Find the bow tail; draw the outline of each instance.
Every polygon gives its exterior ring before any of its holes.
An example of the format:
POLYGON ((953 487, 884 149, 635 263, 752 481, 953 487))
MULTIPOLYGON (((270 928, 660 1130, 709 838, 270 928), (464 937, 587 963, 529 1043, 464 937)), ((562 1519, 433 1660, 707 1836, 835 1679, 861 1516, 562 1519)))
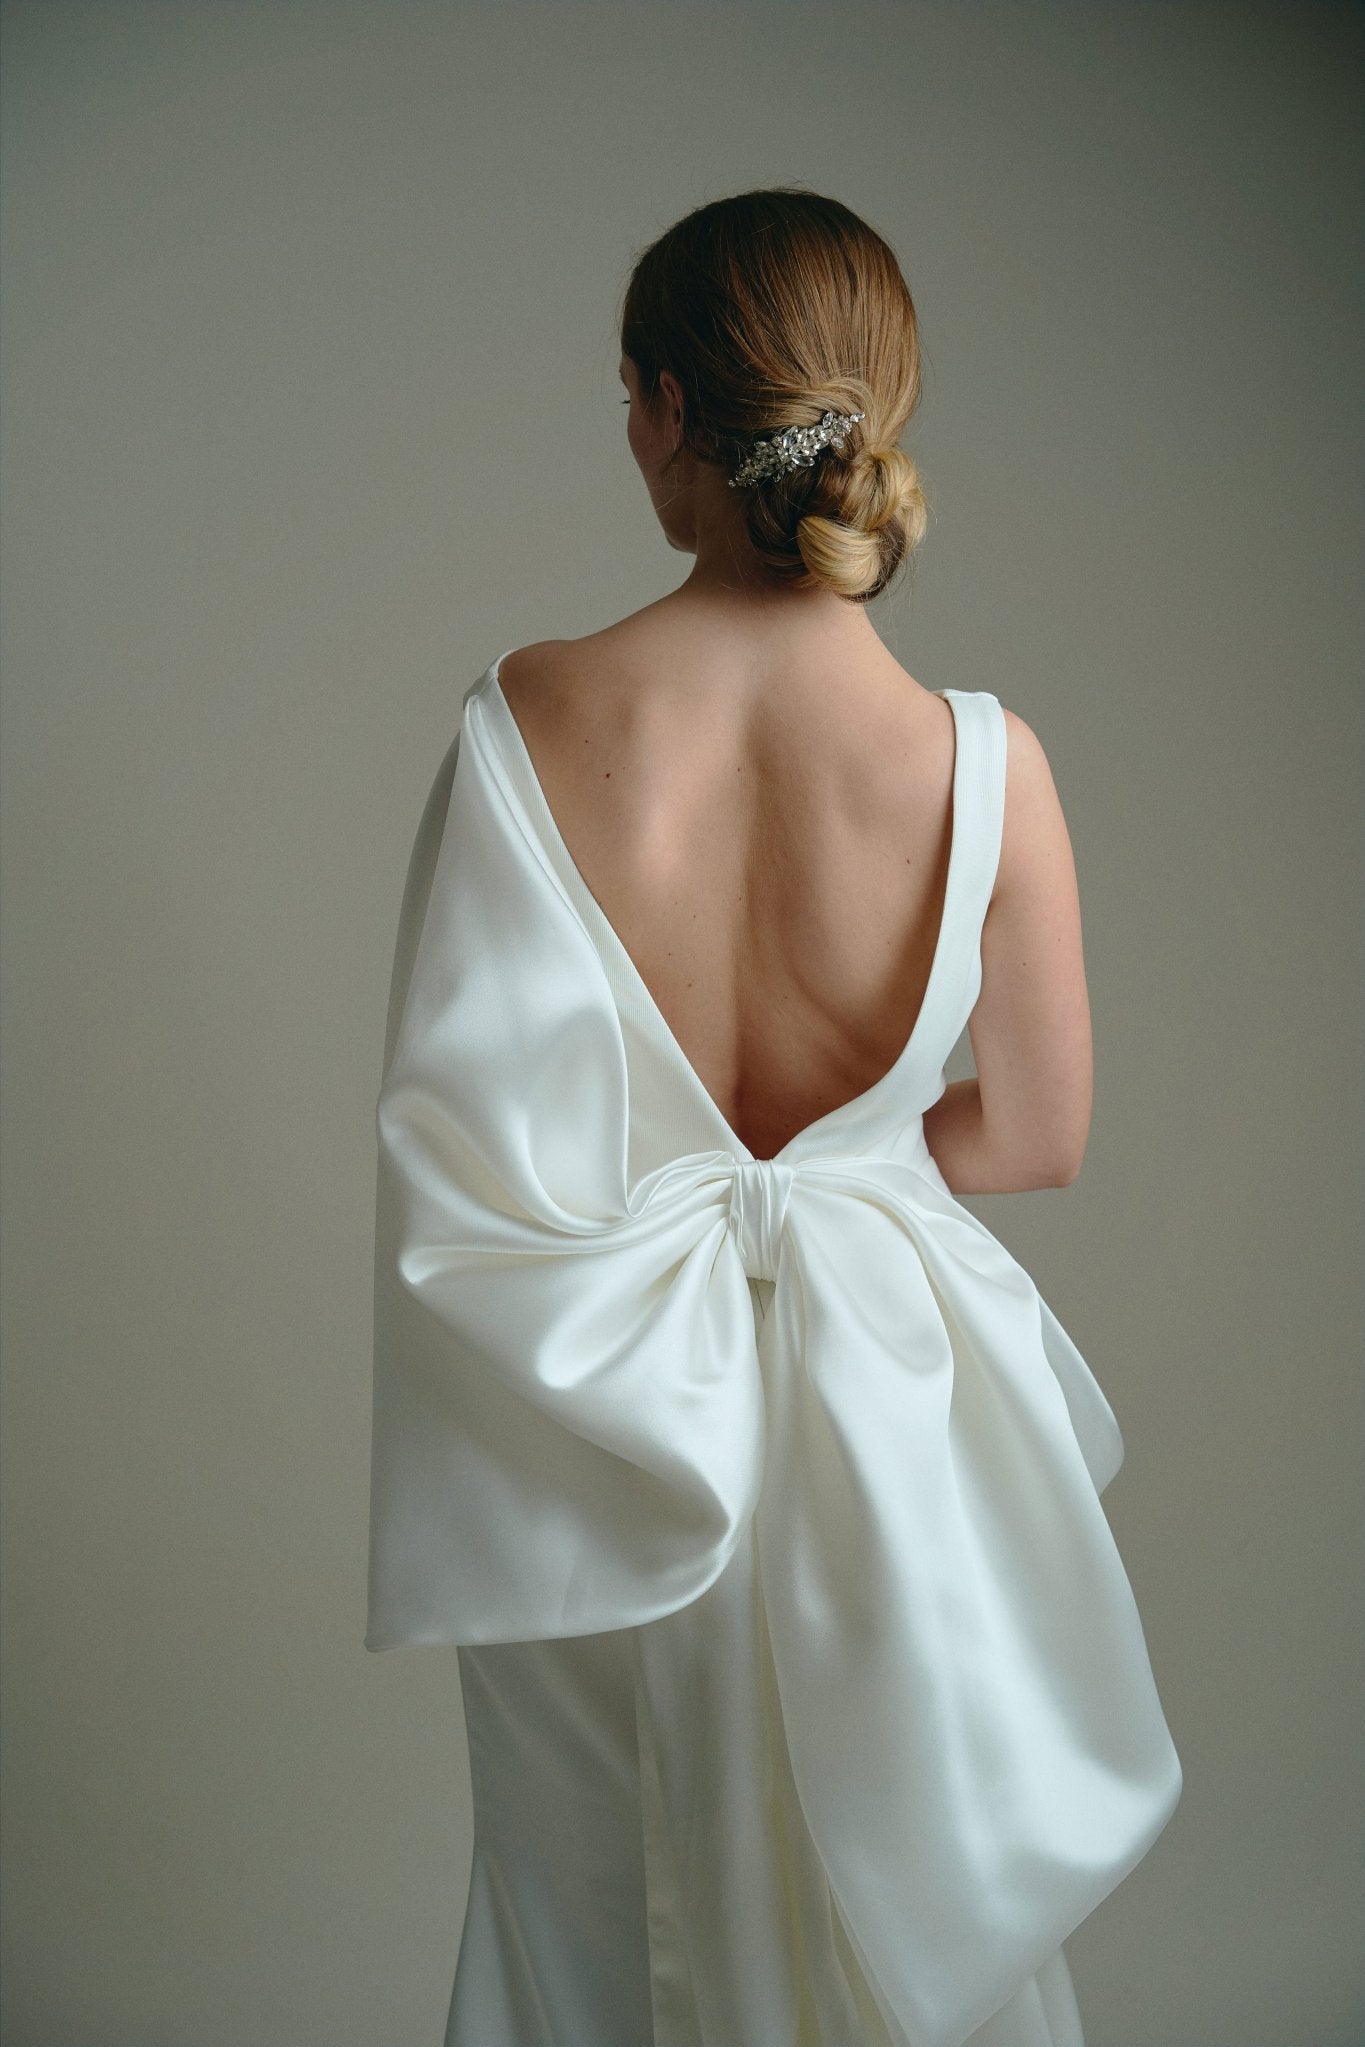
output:
POLYGON ((919 1225, 913 1200, 884 1180, 852 1218, 846 1194, 808 1184, 789 1216, 783 1276, 758 1340, 768 1414, 768 1471, 755 1516, 759 1567, 786 1740, 799 1799, 843 1919, 889 2021, 919 2047, 959 2047, 1030 1978, 1151 1847, 1180 1797, 1181 1773, 1154 1684, 1137 1607, 1098 1497, 1097 1479, 1113 1452, 1074 1347, 1069 1356, 1028 1275, 961 1209, 966 1236, 919 1225))

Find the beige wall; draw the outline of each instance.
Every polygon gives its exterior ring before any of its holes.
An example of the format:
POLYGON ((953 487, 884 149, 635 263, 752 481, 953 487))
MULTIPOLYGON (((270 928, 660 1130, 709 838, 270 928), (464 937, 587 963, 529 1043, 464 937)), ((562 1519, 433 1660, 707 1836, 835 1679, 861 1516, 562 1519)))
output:
POLYGON ((680 581, 625 448, 612 319, 631 252, 694 203, 754 184, 799 180, 864 211, 900 251, 926 332, 927 395, 913 436, 934 513, 915 582, 874 614, 887 641, 925 685, 992 689, 1048 748, 1077 851, 1096 1037, 1098 1099, 1086 1167, 1070 1190, 976 1202, 1072 1331, 1122 1421, 1128 1462, 1106 1497, 1187 1778, 1183 1805, 1150 1857, 1067 1945, 1092 2047, 1341 2047, 1358 2037, 1358 1425, 1355 862, 1358 696, 1355 36, 1348 11, 1301 5, 766 5, 24 4, 5 8, 4 197, 4 2037, 9 2047, 436 2047, 450 1986, 468 1855, 466 1766, 454 1651, 364 1652, 373 1125, 391 946, 410 840, 464 688, 505 645, 594 630, 680 581))

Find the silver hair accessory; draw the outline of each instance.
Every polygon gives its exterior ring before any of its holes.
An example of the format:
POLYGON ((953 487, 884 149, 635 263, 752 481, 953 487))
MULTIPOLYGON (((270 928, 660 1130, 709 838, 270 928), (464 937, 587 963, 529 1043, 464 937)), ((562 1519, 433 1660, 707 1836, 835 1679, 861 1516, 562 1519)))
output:
POLYGON ((770 438, 757 442, 728 480, 730 487, 742 487, 771 476, 778 476, 798 468, 811 468, 817 453, 829 445, 841 446, 851 427, 866 416, 861 411, 843 415, 827 410, 817 425, 788 427, 770 438))

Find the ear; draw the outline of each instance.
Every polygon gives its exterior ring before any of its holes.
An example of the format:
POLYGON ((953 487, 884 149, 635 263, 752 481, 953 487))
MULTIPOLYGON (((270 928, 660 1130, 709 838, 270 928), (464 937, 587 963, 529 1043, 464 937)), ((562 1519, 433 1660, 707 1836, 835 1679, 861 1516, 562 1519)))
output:
POLYGON ((659 374, 659 387, 670 424, 681 429, 684 416, 683 390, 679 381, 671 371, 663 368, 659 374))

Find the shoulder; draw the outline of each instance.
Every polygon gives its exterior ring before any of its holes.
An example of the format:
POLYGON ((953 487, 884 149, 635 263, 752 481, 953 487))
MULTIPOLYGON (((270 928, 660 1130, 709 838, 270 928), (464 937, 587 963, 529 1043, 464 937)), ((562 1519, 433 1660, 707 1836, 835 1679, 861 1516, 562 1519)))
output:
POLYGON ((689 630, 684 622, 691 615, 678 612, 675 592, 588 633, 575 638, 546 639, 519 649, 507 657, 506 668, 515 681, 530 687, 541 681, 551 685, 581 679, 590 682, 599 675, 625 674, 652 660, 671 660, 688 644, 689 630))
POLYGON ((548 729, 560 713, 581 714, 585 707, 601 700, 612 682, 630 681, 649 651, 633 617, 582 637, 541 640, 510 651, 502 658, 498 678, 506 702, 521 723, 548 729))
POLYGON ((937 694, 954 699, 957 706, 970 706, 974 722, 979 716, 982 731, 999 722, 1003 724, 1006 803, 1021 813, 1045 800, 1049 791, 1055 792, 1049 761, 1037 733, 1020 715, 1004 704, 990 690, 966 691, 950 688, 937 694))
POLYGON ((563 664, 563 649, 576 643, 558 640, 544 640, 509 650, 501 659, 498 672, 499 681, 509 695, 512 691, 530 688, 552 676, 563 664))
POLYGON ((1053 785, 1050 763, 1038 734, 1016 711, 1002 704, 1001 709, 1006 737, 1007 782, 1012 780, 1022 794, 1036 796, 1043 789, 1053 785))
POLYGON ((1006 742, 1005 789, 1000 853, 995 894, 1022 884, 1044 889, 1068 876, 1072 860, 1069 836, 1049 757, 1036 730, 1016 712, 1002 705, 1006 742))
POLYGON ((576 642, 546 639, 517 648, 504 655, 498 669, 498 685, 507 706, 524 735, 539 730, 564 703, 574 669, 571 654, 576 642))

